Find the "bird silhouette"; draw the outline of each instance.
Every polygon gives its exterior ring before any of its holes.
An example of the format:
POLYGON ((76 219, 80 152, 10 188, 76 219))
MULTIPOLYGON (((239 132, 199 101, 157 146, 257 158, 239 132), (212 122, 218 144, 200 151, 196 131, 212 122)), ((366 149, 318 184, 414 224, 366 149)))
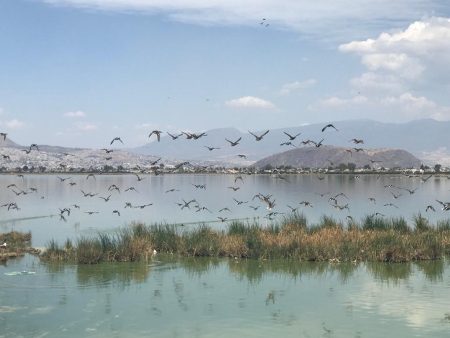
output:
POLYGON ((429 205, 427 206, 425 211, 428 212, 430 210, 434 212, 436 211, 434 207, 431 205, 429 205))
POLYGON ((99 196, 100 199, 102 199, 106 202, 108 202, 110 200, 111 196, 110 194, 109 196, 105 197, 99 196))
POLYGON ((160 142, 160 139, 162 131, 158 130, 153 130, 148 136, 149 139, 154 133, 157 137, 157 141, 160 142))
POLYGON ((116 141, 118 141, 122 143, 123 145, 124 143, 121 139, 120 137, 115 137, 111 140, 110 145, 111 145, 116 141))
POLYGON ((134 174, 136 177, 138 181, 139 182, 145 179, 145 177, 142 177, 137 174, 134 174))
POLYGON ((203 146, 206 148, 210 151, 212 151, 216 149, 220 149, 221 148, 217 147, 203 146))
POLYGON ((4 141, 5 141, 7 136, 7 133, 1 132, 0 135, 1 138, 2 136, 4 141))
POLYGON ((332 128, 336 130, 337 131, 339 130, 332 124, 327 124, 327 125, 323 127, 321 131, 323 132, 328 128, 332 128))
POLYGON ((290 141, 286 141, 288 142, 284 142, 279 145, 282 146, 286 146, 284 145, 289 146, 297 147, 290 141))
POLYGON ((267 135, 269 132, 269 130, 266 131, 260 135, 257 135, 253 133, 251 131, 247 131, 253 136, 254 136, 256 141, 261 141, 265 135, 267 135))
POLYGON ((294 135, 292 135, 284 131, 283 132, 284 134, 288 136, 289 140, 290 141, 294 141, 301 133, 300 131, 298 134, 294 135))
POLYGON ((177 139, 184 134, 182 133, 181 133, 178 135, 174 135, 168 132, 166 133, 173 139, 171 140, 175 140, 177 139))
POLYGON ((232 147, 236 146, 237 145, 238 145, 241 140, 241 137, 239 137, 236 141, 232 141, 225 138, 226 141, 229 142, 232 147))
POLYGON ((248 201, 242 201, 238 200, 235 198, 232 199, 237 203, 235 204, 240 205, 248 203, 248 201))

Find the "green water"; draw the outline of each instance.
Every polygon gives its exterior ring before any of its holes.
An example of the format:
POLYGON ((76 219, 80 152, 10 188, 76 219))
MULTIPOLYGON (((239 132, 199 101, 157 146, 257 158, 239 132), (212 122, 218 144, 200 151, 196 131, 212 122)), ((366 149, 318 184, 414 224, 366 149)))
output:
POLYGON ((183 259, 157 256, 152 262, 135 264, 128 263, 85 266, 43 264, 33 257, 8 262, 7 266, 0 266, 0 337, 269 337, 450 337, 450 263, 445 261, 405 264, 329 264, 239 260, 183 259))

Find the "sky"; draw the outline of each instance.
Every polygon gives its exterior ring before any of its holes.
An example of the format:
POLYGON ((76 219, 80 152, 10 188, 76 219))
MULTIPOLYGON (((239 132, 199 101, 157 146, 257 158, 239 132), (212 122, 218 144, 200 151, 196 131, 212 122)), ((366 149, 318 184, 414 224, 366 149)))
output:
POLYGON ((450 68, 447 63, 450 52, 450 2, 442 0, 210 0, 1 0, 0 5, 0 132, 5 132, 17 143, 26 145, 31 143, 85 147, 105 147, 113 137, 120 136, 128 148, 148 143, 148 133, 155 129, 166 131, 202 131, 215 128, 234 127, 244 131, 297 126, 312 123, 353 119, 372 119, 384 122, 402 122, 425 118, 450 121, 450 68))

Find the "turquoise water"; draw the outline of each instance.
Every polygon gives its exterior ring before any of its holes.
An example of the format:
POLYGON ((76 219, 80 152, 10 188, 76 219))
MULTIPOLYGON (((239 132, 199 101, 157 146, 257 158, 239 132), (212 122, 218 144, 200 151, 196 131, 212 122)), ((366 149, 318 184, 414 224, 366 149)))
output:
POLYGON ((135 264, 127 263, 86 266, 43 264, 33 257, 10 261, 0 268, 0 337, 268 337, 448 337, 450 330, 450 263, 444 261, 404 264, 335 264, 216 259, 177 259, 157 255, 151 262, 135 264))
POLYGON ((351 215, 356 221, 366 215, 378 212, 389 216, 402 216, 411 221, 412 216, 420 212, 432 221, 449 218, 450 213, 442 210, 435 200, 450 201, 450 180, 446 177, 435 176, 423 183, 420 177, 409 178, 403 175, 360 175, 327 175, 323 178, 317 175, 287 175, 285 181, 268 175, 251 175, 235 182, 236 175, 141 175, 145 179, 139 182, 134 175, 97 175, 95 179, 82 175, 67 174, 58 176, 69 179, 62 183, 56 175, 26 175, 23 179, 14 175, 0 175, 0 205, 15 201, 21 210, 9 210, 5 207, 0 208, 0 232, 13 230, 33 232, 33 246, 44 246, 51 237, 63 242, 67 237, 94 234, 98 231, 108 231, 135 221, 148 223, 157 222, 179 223, 206 222, 215 227, 226 227, 226 223, 220 223, 217 217, 257 219, 260 224, 271 223, 265 217, 268 212, 264 203, 252 198, 256 193, 271 194, 276 203, 273 210, 281 214, 274 221, 291 212, 288 205, 303 213, 310 222, 317 222, 324 213, 346 223, 346 216, 351 215), (177 204, 184 200, 196 199, 201 207, 205 207, 209 210, 196 211, 194 207, 181 209, 177 204), (332 207, 328 198, 342 192, 347 196, 337 198, 339 205, 348 204, 349 210, 340 210, 332 207), (71 216, 65 215, 66 221, 58 217, 60 208, 71 208, 71 216), (126 201, 135 206, 153 204, 144 208, 125 208, 126 201), (433 205, 437 212, 425 212, 426 205, 433 205), (16 196, 12 190, 23 190, 30 193, 16 196), (301 201, 310 201, 313 207, 300 206, 301 201), (98 194, 93 197, 83 197, 81 190, 87 193, 98 194), (107 191, 113 183, 120 191, 107 191), (206 185, 206 189, 196 189, 193 184, 206 185), (238 206, 234 199, 248 202, 238 206), (395 187, 414 190, 413 194, 395 187), (229 186, 240 187, 237 191, 230 190, 229 186), (124 191, 133 186, 137 191, 124 191), (107 203, 101 199, 111 195, 107 203), (112 210, 119 210, 120 216, 114 214, 112 210), (11 189, 5 188, 11 184, 17 185, 11 189), (226 206, 230 211, 218 211, 226 206), (376 203, 369 201, 369 197, 375 198, 376 203), (384 206, 390 202, 396 206, 384 206), (250 205, 260 208, 254 211, 250 205), (165 193, 172 188, 178 190, 165 193), (38 192, 30 192, 34 187, 38 192), (99 212, 90 215, 89 211, 99 212))

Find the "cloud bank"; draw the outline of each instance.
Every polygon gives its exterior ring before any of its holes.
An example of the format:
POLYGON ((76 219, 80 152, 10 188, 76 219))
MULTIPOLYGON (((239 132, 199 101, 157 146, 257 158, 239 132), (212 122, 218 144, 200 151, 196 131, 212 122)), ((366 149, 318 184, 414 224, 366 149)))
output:
POLYGON ((87 9, 122 12, 134 12, 164 15, 175 21, 204 25, 232 25, 255 26, 261 18, 266 17, 272 28, 273 26, 310 34, 347 34, 353 35, 369 31, 378 30, 388 24, 403 24, 435 12, 439 10, 439 2, 435 0, 358 0, 323 0, 319 1, 301 0, 248 0, 244 1, 232 0, 173 0, 169 1, 163 0, 39 0, 49 4, 69 6, 87 9))
POLYGON ((243 97, 227 101, 226 105, 233 108, 249 108, 254 109, 252 108, 263 109, 274 109, 275 105, 269 101, 256 97, 250 96, 247 96, 243 97))

